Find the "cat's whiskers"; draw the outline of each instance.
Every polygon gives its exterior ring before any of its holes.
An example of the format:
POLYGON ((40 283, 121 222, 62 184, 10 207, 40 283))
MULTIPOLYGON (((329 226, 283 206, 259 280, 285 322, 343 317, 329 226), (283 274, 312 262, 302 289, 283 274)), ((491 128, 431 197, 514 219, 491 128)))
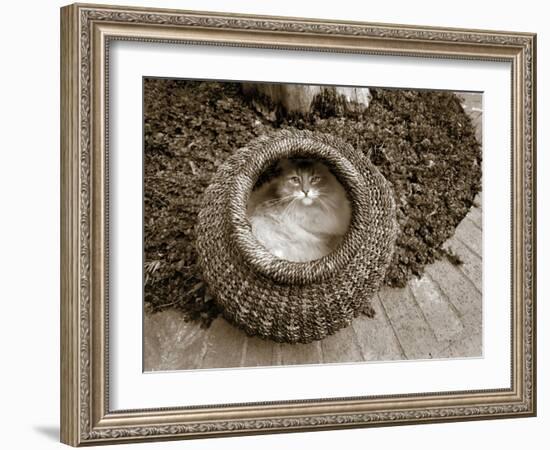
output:
POLYGON ((319 193, 318 198, 320 202, 324 202, 322 203, 329 208, 332 207, 337 207, 337 203, 333 197, 324 191, 319 190, 319 193))
POLYGON ((328 195, 332 192, 330 190, 326 190, 323 188, 319 188, 317 191, 318 196, 321 197, 330 197, 330 195, 328 195))
POLYGON ((295 209, 297 205, 297 201, 301 199, 300 198, 295 196, 290 196, 294 198, 288 203, 288 204, 282 212, 282 218, 286 220, 289 216, 295 209))
POLYGON ((325 200, 320 196, 316 199, 318 199, 318 202, 322 209, 329 213, 331 213, 332 212, 330 207, 325 200))
POLYGON ((279 198, 271 199, 263 201, 260 205, 269 207, 270 206, 275 206, 286 202, 294 196, 290 195, 288 196, 281 197, 279 198))

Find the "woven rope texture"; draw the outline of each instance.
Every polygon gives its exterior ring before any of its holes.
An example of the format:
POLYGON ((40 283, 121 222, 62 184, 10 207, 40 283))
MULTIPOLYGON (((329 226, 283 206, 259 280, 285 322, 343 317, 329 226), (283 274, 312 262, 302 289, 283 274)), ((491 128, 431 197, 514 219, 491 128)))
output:
POLYGON ((341 140, 326 134, 292 130, 283 130, 258 138, 232 155, 218 170, 204 194, 196 229, 199 262, 204 280, 228 320, 249 334, 281 342, 305 343, 321 339, 350 324, 353 318, 368 306, 371 298, 379 288, 393 253, 397 229, 393 196, 390 185, 361 151, 357 151, 341 140), (349 229, 341 245, 332 253, 318 260, 302 263, 291 262, 279 259, 266 250, 254 237, 246 213, 247 200, 258 178, 270 165, 282 158, 295 156, 315 158, 327 163, 349 194, 353 212, 349 229))

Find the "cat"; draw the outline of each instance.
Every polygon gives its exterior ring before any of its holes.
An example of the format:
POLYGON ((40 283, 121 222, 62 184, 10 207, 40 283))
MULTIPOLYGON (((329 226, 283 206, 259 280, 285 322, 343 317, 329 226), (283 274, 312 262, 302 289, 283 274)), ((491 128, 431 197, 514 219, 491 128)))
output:
POLYGON ((275 171, 276 175, 253 190, 249 200, 247 211, 253 234, 264 247, 278 258, 296 262, 305 262, 318 259, 333 251, 340 243, 348 228, 351 218, 351 206, 343 187, 325 164, 319 161, 308 159, 283 159, 277 165, 275 171))

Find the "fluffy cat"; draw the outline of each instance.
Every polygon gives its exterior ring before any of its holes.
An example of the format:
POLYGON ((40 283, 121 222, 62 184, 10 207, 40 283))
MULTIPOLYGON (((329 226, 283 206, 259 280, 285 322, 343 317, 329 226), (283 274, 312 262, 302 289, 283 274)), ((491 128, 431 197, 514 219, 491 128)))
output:
POLYGON ((318 161, 306 159, 283 159, 277 166, 277 175, 252 191, 248 206, 248 216, 251 223, 253 233, 260 243, 278 258, 296 262, 304 262, 321 258, 335 249, 348 229, 351 218, 351 206, 343 187, 325 164, 318 161))

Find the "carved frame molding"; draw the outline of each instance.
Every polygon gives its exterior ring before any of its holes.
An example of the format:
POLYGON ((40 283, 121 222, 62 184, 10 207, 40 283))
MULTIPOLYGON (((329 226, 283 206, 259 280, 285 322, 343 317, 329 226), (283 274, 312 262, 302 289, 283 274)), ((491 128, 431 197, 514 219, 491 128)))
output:
POLYGON ((61 369, 61 441, 75 446, 133 441, 315 430, 337 428, 528 416, 536 414, 536 372, 535 245, 536 241, 535 132, 536 38, 534 34, 329 21, 319 20, 74 4, 61 9, 61 129, 62 210, 61 287, 62 294, 61 369), (108 117, 107 102, 109 43, 113 40, 128 40, 257 47, 422 57, 509 61, 512 66, 513 215, 512 322, 512 387, 501 390, 414 394, 399 396, 262 403, 114 412, 108 408, 108 302, 105 289, 108 285, 107 254, 108 198, 106 194, 108 157, 108 117))

